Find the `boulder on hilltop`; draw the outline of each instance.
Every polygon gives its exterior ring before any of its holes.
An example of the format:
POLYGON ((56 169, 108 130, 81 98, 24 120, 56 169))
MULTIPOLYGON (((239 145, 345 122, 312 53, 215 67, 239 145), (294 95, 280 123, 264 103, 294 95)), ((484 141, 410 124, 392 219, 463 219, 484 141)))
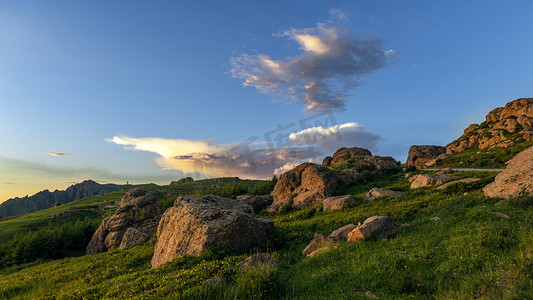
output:
POLYGON ((332 195, 338 185, 335 174, 327 167, 308 163, 304 163, 281 175, 278 180, 272 193, 273 201, 272 205, 268 209, 269 212, 279 212, 282 207, 289 205, 296 208, 311 206, 320 203, 326 198, 332 195))
POLYGON ((483 190, 486 197, 494 197, 507 198, 519 196, 533 196, 533 146, 516 155, 515 157, 508 161, 506 169, 497 175, 494 182, 484 187, 483 190))
POLYGON ((437 158, 441 155, 446 153, 446 148, 441 146, 429 145, 414 145, 409 148, 407 162, 407 166, 414 167, 419 167, 424 165, 425 163, 437 158))
POLYGON ((178 197, 173 206, 165 211, 157 229, 157 241, 151 263, 153 269, 177 257, 185 255, 199 255, 208 249, 221 243, 235 249, 244 250, 248 248, 254 243, 265 238, 274 225, 273 221, 265 219, 253 218, 254 211, 252 207, 240 200, 230 199, 214 195, 206 195, 200 198, 186 197, 178 197))
POLYGON ((157 204, 157 199, 150 193, 145 192, 138 189, 131 189, 121 200, 120 206, 112 216, 104 219, 94 234, 87 247, 86 252, 87 255, 105 252, 112 249, 132 247, 134 245, 146 242, 150 239, 155 232, 162 212, 157 204))
POLYGON ((464 130, 464 134, 458 139, 447 145, 447 153, 450 154, 472 148, 478 148, 482 149, 493 148, 507 148, 524 141, 533 141, 533 98, 522 98, 509 102, 505 106, 494 109, 487 114, 485 120, 482 124, 471 124, 464 130))
POLYGON ((322 165, 332 167, 340 163, 345 162, 352 158, 356 157, 365 156, 372 156, 372 154, 369 150, 362 148, 357 147, 347 148, 343 148, 345 147, 339 149, 334 153, 332 157, 329 156, 324 159, 322 165))

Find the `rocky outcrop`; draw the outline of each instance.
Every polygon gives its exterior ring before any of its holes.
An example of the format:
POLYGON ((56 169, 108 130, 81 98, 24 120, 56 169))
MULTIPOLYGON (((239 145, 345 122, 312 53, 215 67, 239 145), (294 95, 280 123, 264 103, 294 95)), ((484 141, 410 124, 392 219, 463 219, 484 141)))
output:
POLYGON ((192 182, 195 180, 191 177, 184 177, 186 178, 182 178, 176 181, 172 181, 170 184, 170 185, 174 185, 187 182, 192 182))
POLYGON ((327 167, 308 163, 304 163, 281 175, 276 184, 272 193, 273 201, 272 205, 268 209, 269 212, 277 212, 283 207, 289 205, 296 208, 300 208, 315 205, 322 202, 326 198, 332 195, 338 184, 334 173, 327 167))
POLYGON ((471 124, 464 130, 464 134, 458 139, 447 145, 447 153, 461 152, 467 149, 477 147, 481 149, 493 148, 497 147, 502 148, 506 148, 511 147, 515 144, 524 141, 529 141, 533 140, 533 98, 523 98, 508 103, 503 107, 496 108, 487 114, 485 122, 481 124, 471 124))
POLYGON ((333 157, 329 157, 329 156, 324 159, 322 165, 331 167, 336 165, 337 164, 348 161, 350 159, 355 157, 366 156, 372 156, 371 152, 369 150, 362 148, 356 147, 352 147, 354 148, 341 148, 336 151, 333 155, 333 157))
POLYGON ((375 187, 377 188, 372 188, 368 193, 364 195, 364 198, 368 200, 373 200, 380 197, 385 196, 397 197, 403 195, 403 193, 401 192, 385 189, 379 188, 375 187))
POLYGON ((157 240, 151 264, 155 268, 177 257, 185 255, 199 255, 208 249, 221 243, 234 249, 245 250, 258 241, 265 238, 273 226, 272 220, 253 218, 253 207, 241 201, 213 195, 207 195, 199 198, 185 197, 178 197, 173 206, 166 211, 161 218, 157 231, 157 240))
POLYGON ((496 197, 507 198, 526 195, 530 196, 533 195, 533 146, 516 155, 515 157, 508 161, 506 169, 497 175, 494 182, 484 187, 483 190, 486 197, 496 197))
POLYGON ((363 224, 359 226, 349 233, 347 237, 348 242, 352 242, 360 240, 365 240, 370 239, 376 237, 382 239, 387 239, 391 235, 395 234, 399 230, 390 217, 386 216, 374 216, 365 220, 363 224))
POLYGON ((342 195, 344 196, 329 197, 323 200, 323 211, 327 211, 340 210, 351 205, 355 203, 355 199, 354 199, 353 195, 342 195))
POLYGON ((268 195, 264 195, 260 196, 246 194, 244 195, 240 195, 236 197, 236 199, 250 205, 254 210, 256 213, 268 205, 272 202, 272 197, 268 195))
POLYGON ((445 147, 430 145, 425 145, 417 146, 419 145, 414 145, 409 148, 407 162, 407 166, 416 167, 421 167, 427 162, 437 158, 438 156, 446 153, 446 149, 445 147))
POLYGON ((458 176, 449 174, 433 175, 435 176, 420 174, 412 177, 408 180, 413 183, 411 183, 411 187, 412 189, 416 188, 429 186, 440 185, 444 183, 446 181, 459 178, 458 176))
POLYGON ((150 239, 155 232, 161 215, 161 210, 157 204, 157 200, 152 194, 136 189, 131 189, 121 200, 121 207, 110 217, 104 219, 93 236, 87 247, 86 254, 95 254, 118 248, 122 249, 146 242, 150 239))

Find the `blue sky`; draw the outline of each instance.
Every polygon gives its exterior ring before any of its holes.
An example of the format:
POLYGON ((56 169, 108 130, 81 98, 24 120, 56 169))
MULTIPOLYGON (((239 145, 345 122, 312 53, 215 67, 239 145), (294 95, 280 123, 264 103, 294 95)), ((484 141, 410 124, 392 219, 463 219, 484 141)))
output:
POLYGON ((280 172, 300 161, 316 161, 336 146, 368 146, 375 154, 392 156, 403 162, 411 144, 444 145, 457 138, 470 123, 481 122, 488 111, 520 97, 532 97, 533 4, 528 1, 276 1, 0 1, 0 200, 34 193, 42 189, 64 188, 73 183, 88 179, 121 183, 125 181, 167 183, 184 175, 217 176, 266 177, 274 171, 280 172), (319 105, 309 110, 310 82, 343 90, 340 102, 326 99, 330 94, 316 98, 319 105), (275 130, 278 125, 289 128, 282 135, 294 134, 290 142, 273 147, 266 140, 264 134, 275 130), (330 52, 346 53, 355 46, 373 55, 353 56, 368 68, 356 67, 330 52), (242 156, 238 146, 248 140, 256 156, 242 156), (304 129, 321 138, 310 145, 301 137, 304 129), (299 121, 323 113, 303 126, 299 121), (278 73, 267 64, 272 62, 282 70, 278 73), (252 77, 261 79, 243 87, 252 77), (200 161, 212 168, 197 168, 200 161))

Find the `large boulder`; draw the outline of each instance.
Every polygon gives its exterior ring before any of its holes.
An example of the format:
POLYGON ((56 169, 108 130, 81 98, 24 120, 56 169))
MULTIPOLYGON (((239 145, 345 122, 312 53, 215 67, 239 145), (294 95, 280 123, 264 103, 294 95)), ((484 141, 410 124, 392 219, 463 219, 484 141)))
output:
POLYGON ((329 156, 324 159, 323 164, 325 166, 334 166, 337 164, 347 161, 352 158, 354 157, 367 156, 372 156, 371 152, 369 150, 362 148, 356 147, 352 147, 354 148, 341 148, 336 151, 333 155, 333 157, 329 157, 329 156))
POLYGON ((326 198, 332 195, 338 184, 334 173, 327 167, 308 163, 304 163, 281 175, 276 184, 272 193, 273 201, 272 205, 268 209, 269 212, 277 212, 283 207, 289 205, 296 208, 300 208, 315 205, 322 202, 326 198))
POLYGON ((368 200, 373 200, 380 197, 385 196, 397 197, 403 195, 403 193, 401 192, 385 189, 375 187, 371 189, 368 193, 364 195, 364 198, 368 200))
POLYGON ((329 197, 323 200, 323 211, 327 211, 340 210, 353 204, 356 202, 353 196, 354 195, 342 195, 344 196, 329 197))
POLYGON ((446 149, 445 147, 430 145, 425 145, 417 146, 419 145, 414 145, 410 147, 408 154, 407 163, 408 166, 419 167, 423 165, 423 164, 436 158, 440 155, 446 153, 446 149))
POLYGON ((95 254, 118 248, 127 248, 139 244, 147 242, 156 231, 159 220, 161 216, 161 211, 157 203, 157 199, 150 193, 136 189, 132 189, 125 194, 121 201, 121 205, 112 216, 104 219, 94 234, 86 249, 86 254, 95 254))
POLYGON ((363 224, 359 226, 349 233, 347 237, 348 242, 352 242, 360 240, 366 240, 375 237, 382 239, 387 239, 387 237, 396 233, 398 229, 394 222, 390 217, 386 216, 374 216, 365 220, 363 224))
POLYGON ((176 181, 172 181, 170 184, 170 185, 174 185, 187 182, 192 182, 195 180, 191 177, 184 177, 186 178, 182 178, 176 181))
POLYGON ((199 198, 185 197, 177 198, 173 206, 163 214, 157 230, 157 240, 151 264, 155 268, 177 257, 185 255, 198 255, 218 244, 223 244, 233 249, 245 250, 258 241, 265 238, 274 225, 272 220, 253 218, 254 209, 242 201, 211 195, 207 195, 199 198))
POLYGON ((507 163, 506 169, 497 175, 494 182, 484 187, 483 190, 486 197, 496 197, 507 198, 526 195, 530 196, 533 195, 533 147, 531 147, 519 153, 507 163))

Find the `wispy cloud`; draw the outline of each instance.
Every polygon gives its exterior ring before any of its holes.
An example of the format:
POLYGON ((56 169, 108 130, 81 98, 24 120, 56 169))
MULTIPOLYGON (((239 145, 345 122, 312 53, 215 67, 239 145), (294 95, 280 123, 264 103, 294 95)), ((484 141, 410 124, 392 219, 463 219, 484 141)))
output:
MULTIPOLYGON (((391 49, 384 51, 383 42, 380 38, 370 38, 362 39, 358 37, 350 30, 341 26, 335 21, 330 20, 323 23, 319 23, 313 28, 291 29, 275 35, 285 37, 298 43, 303 53, 296 57, 277 60, 266 54, 251 55, 243 54, 231 59, 232 68, 231 72, 233 77, 243 79, 243 85, 255 87, 261 92, 291 102, 296 101, 305 102, 305 110, 314 111, 322 111, 328 109, 344 110, 346 101, 349 91, 359 85, 361 78, 386 66, 388 61, 397 56, 397 52, 391 49)), ((345 19, 346 15, 339 10, 330 11, 337 20, 345 19)))
POLYGON ((58 157, 71 157, 71 155, 63 153, 55 152, 46 152, 47 155, 58 157))
POLYGON ((325 152, 332 153, 342 147, 353 147, 357 146, 371 150, 375 150, 380 137, 377 135, 367 131, 365 127, 355 122, 351 122, 326 128, 322 127, 312 127, 296 133, 291 133, 289 137, 289 142, 293 144, 308 145, 315 145, 325 152))
POLYGON ((7 185, 12 185, 16 183, 12 182, 0 182, 0 184, 7 185))
POLYGON ((321 127, 315 127, 296 132, 290 133, 286 144, 280 147, 265 147, 265 142, 260 142, 256 139, 250 139, 240 144, 217 144, 207 141, 176 139, 150 138, 137 138, 125 136, 116 136, 107 141, 126 147, 125 149, 154 152, 160 156, 154 158, 154 163, 163 170, 178 170, 197 178, 233 176, 260 179, 270 178, 274 174, 280 174, 292 168, 303 161, 320 162, 326 153, 331 153, 341 147, 351 147, 356 146, 374 149, 379 140, 379 136, 366 131, 365 127, 356 123, 346 123, 325 128, 321 127))

